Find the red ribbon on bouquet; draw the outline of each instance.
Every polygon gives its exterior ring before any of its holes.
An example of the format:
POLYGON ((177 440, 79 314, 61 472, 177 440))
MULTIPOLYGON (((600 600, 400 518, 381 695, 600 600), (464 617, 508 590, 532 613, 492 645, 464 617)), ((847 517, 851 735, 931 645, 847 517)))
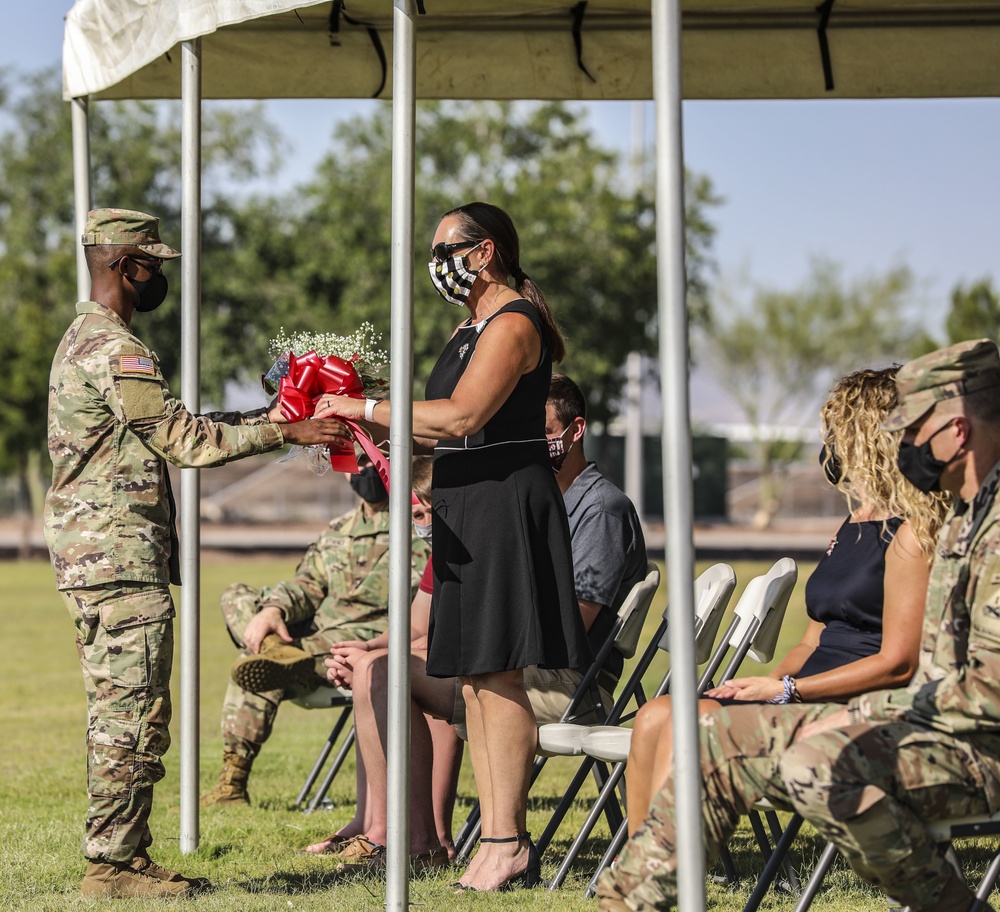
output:
MULTIPOLYGON (((313 350, 301 357, 289 352, 289 373, 280 379, 278 398, 282 413, 290 421, 298 421, 313 416, 319 398, 326 393, 364 399, 364 387, 352 361, 334 356, 320 356, 313 350)), ((387 458, 377 448, 362 427, 353 420, 341 418, 373 463, 388 491, 389 487, 389 470, 387 458)), ((332 469, 357 475, 359 469, 353 446, 329 444, 329 453, 332 469)))

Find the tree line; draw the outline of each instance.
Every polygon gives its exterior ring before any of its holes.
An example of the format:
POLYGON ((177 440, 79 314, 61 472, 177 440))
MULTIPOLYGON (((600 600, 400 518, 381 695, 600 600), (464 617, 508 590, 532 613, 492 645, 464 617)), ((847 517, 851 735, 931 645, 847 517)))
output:
MULTIPOLYGON (((416 141, 414 348, 417 395, 457 317, 424 280, 428 241, 442 212, 471 199, 485 199, 509 210, 521 233, 522 267, 542 287, 567 337, 569 354, 563 366, 589 393, 592 419, 603 422, 617 411, 627 353, 656 351, 655 216, 651 186, 634 186, 621 155, 598 144, 580 107, 560 103, 425 102, 418 105, 416 141)), ((227 382, 252 382, 268 367, 267 344, 280 328, 349 333, 367 319, 389 340, 391 106, 387 103, 368 116, 339 123, 318 166, 287 193, 234 194, 231 188, 276 171, 283 139, 258 107, 206 106, 204 117, 202 379, 204 400, 221 404, 227 382)), ((29 485, 44 474, 47 382, 52 353, 72 317, 76 293, 70 113, 61 96, 57 69, 19 77, 0 73, 0 353, 4 380, 0 406, 0 474, 20 478, 25 500, 38 509, 39 490, 29 497, 29 485)), ((712 211, 722 203, 708 176, 689 173, 686 182, 687 276, 696 358, 712 363, 751 420, 766 420, 768 388, 805 398, 825 374, 881 357, 909 357, 934 343, 908 315, 913 276, 900 268, 852 285, 833 264, 818 262, 804 286, 784 292, 755 288, 748 305, 732 306, 714 279, 712 211)), ((100 102, 90 105, 94 205, 140 209, 160 216, 163 236, 176 246, 180 240, 180 112, 178 104, 100 102)), ((179 389, 180 311, 178 272, 167 302, 135 328, 158 355, 172 388, 179 389)), ((954 290, 948 336, 995 335, 1000 304, 989 280, 954 290)))

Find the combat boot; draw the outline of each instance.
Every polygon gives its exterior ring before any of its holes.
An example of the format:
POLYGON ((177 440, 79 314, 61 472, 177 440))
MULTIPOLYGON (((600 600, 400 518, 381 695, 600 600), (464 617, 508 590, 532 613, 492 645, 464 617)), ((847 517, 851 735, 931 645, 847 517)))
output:
POLYGON ((81 886, 81 892, 84 898, 121 898, 126 897, 159 898, 184 897, 192 895, 195 891, 192 883, 184 879, 173 881, 160 879, 145 869, 144 859, 135 858, 130 862, 101 862, 89 861, 81 886))
POLYGON ((238 804, 249 805, 250 801, 247 789, 247 781, 254 761, 250 758, 238 756, 226 751, 216 786, 200 799, 200 806, 207 807, 218 804, 238 804))
POLYGON ((259 653, 242 657, 236 661, 231 670, 232 680, 243 689, 255 693, 266 693, 270 691, 280 690, 289 698, 305 695, 315 690, 322 682, 315 670, 316 657, 283 641, 279 636, 272 634, 264 638, 259 653))
POLYGON ((205 892, 211 890, 211 883, 207 878, 189 877, 161 866, 151 860, 145 850, 140 850, 133 859, 132 868, 158 880, 171 883, 188 883, 194 892, 205 892))

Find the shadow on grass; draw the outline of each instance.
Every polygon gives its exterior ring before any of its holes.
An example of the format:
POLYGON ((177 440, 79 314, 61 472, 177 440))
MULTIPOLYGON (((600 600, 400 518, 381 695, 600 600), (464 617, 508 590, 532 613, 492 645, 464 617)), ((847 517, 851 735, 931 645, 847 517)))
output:
POLYGON ((380 885, 379 879, 371 874, 355 872, 340 873, 335 871, 313 871, 307 872, 279 871, 260 878, 252 878, 233 881, 233 886, 255 894, 298 894, 323 891, 331 887, 346 884, 361 884, 370 890, 380 885))

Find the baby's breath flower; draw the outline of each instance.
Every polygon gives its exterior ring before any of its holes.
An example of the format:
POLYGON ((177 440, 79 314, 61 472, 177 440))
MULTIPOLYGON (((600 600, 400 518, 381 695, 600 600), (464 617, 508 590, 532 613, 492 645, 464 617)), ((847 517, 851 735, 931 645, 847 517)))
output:
MULTIPOLYGON (((314 350, 320 356, 334 356, 352 362, 361 380, 366 392, 377 393, 384 397, 388 390, 388 382, 385 378, 389 365, 389 355, 379 347, 382 339, 382 333, 376 333, 371 323, 364 321, 354 333, 347 335, 304 331, 288 334, 282 326, 276 337, 269 342, 268 350, 271 357, 280 360, 283 354, 291 352, 298 357, 314 350)), ((287 373, 287 363, 283 369, 287 373)))

